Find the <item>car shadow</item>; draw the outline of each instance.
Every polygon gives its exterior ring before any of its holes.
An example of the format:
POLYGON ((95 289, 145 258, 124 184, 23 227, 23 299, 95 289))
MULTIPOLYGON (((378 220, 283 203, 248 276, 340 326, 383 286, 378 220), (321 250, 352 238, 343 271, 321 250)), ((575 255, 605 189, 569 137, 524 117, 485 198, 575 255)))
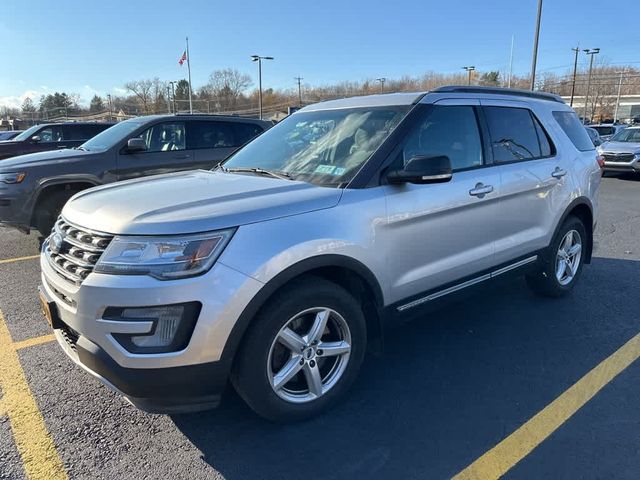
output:
POLYGON ((458 303, 425 315, 388 333, 384 353, 378 357, 368 356, 356 383, 342 403, 324 415, 302 423, 287 425, 272 424, 257 417, 230 388, 218 410, 171 417, 178 428, 202 453, 203 460, 229 480, 268 478, 301 478, 326 479, 357 478, 450 478, 525 422, 636 333, 640 303, 625 301, 638 289, 635 279, 640 278, 640 262, 598 258, 586 269, 573 294, 561 299, 542 299, 528 292, 523 278, 494 285, 458 303))

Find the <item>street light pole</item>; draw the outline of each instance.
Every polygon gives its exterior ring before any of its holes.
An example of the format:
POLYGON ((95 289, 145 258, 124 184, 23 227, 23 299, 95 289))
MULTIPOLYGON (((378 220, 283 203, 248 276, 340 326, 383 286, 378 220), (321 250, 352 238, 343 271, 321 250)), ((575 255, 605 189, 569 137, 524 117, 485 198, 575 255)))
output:
POLYGON ((254 62, 258 61, 259 79, 259 117, 262 121, 263 115, 262 91, 262 81, 261 60, 274 60, 274 57, 266 56, 252 55, 251 57, 254 62))
POLYGON ((108 103, 109 113, 109 121, 112 121, 112 101, 111 94, 107 94, 108 103))
POLYGON ((383 93, 384 93, 384 84, 386 81, 386 77, 379 77, 381 78, 377 78, 376 81, 380 82, 381 89, 380 92, 383 93))
POLYGON ((579 45, 575 48, 570 49, 575 52, 574 64, 572 80, 571 96, 570 101, 570 106, 573 106, 575 90, 576 81, 577 67, 579 49, 579 45))
POLYGON ((176 114, 178 113, 176 107, 175 91, 175 87, 176 81, 170 81, 171 89, 171 93, 173 109, 173 113, 176 114))
POLYGON ((585 49, 583 50, 586 54, 591 56, 590 61, 590 65, 588 75, 587 87, 586 91, 584 108, 583 115, 583 122, 586 122, 588 102, 593 65, 594 55, 598 54, 600 50, 598 47, 593 49, 585 49))
POLYGON ((463 66, 462 68, 468 72, 468 83, 469 87, 471 85, 472 73, 474 70, 475 72, 475 66, 463 66))
POLYGON ((621 93, 621 89, 623 78, 625 71, 620 71, 620 76, 619 80, 618 87, 614 117, 614 123, 616 123, 618 119, 618 114, 620 101, 621 93))
POLYGON ((302 107, 302 103, 301 86, 301 82, 303 79, 303 77, 298 76, 293 78, 297 81, 298 87, 299 106, 300 107, 302 107))
POLYGON ((538 4, 536 25, 536 29, 534 38, 533 55, 532 60, 531 79, 531 83, 530 88, 533 92, 535 85, 535 81, 537 58, 539 37, 541 20, 542 8, 542 0, 538 0, 538 4))

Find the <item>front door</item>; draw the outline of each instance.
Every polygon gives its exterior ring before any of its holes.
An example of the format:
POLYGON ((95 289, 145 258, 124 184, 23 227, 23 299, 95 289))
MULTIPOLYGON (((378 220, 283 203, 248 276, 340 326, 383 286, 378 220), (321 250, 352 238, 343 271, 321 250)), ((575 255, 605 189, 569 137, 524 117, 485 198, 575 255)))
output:
POLYGON ((187 133, 184 121, 168 121, 153 125, 138 136, 144 139, 148 149, 142 152, 130 153, 124 149, 119 152, 117 161, 118 173, 118 180, 127 179, 192 169, 195 163, 193 150, 187 148, 186 137, 187 133))
POLYGON ((408 134, 392 168, 401 168, 412 156, 448 156, 452 163, 453 175, 448 183, 418 185, 410 184, 385 186, 388 212, 386 251, 391 301, 395 303, 448 284, 465 281, 494 265, 494 236, 492 225, 498 213, 497 201, 500 189, 500 177, 496 168, 489 163, 483 147, 478 119, 478 102, 471 100, 443 100, 432 106, 427 106, 423 117, 408 134))

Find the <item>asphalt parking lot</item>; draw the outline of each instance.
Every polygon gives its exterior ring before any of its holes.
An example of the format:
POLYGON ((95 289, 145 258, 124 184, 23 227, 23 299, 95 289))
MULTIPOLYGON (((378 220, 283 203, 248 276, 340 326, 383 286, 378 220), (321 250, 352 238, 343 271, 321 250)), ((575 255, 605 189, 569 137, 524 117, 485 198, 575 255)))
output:
POLYGON ((72 364, 53 341, 39 309, 36 290, 39 281, 38 238, 0 228, 0 478, 121 478, 223 478, 231 480, 270 478, 340 479, 345 478, 490 478, 500 476, 516 479, 640 478, 640 362, 640 304, 637 300, 640 276, 640 179, 629 176, 605 177, 600 196, 601 205, 594 257, 572 295, 556 301, 534 297, 520 281, 497 285, 460 303, 391 331, 382 357, 369 356, 351 393, 335 411, 306 423, 282 426, 262 421, 229 390, 220 409, 204 413, 170 416, 148 415, 137 410, 72 364))

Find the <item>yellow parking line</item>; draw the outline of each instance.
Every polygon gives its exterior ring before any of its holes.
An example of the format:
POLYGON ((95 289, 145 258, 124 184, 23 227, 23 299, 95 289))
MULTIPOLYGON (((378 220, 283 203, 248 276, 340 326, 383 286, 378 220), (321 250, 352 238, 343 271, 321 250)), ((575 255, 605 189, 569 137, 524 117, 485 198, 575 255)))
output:
POLYGON ((23 463, 26 474, 30 480, 43 479, 49 479, 56 480, 67 479, 67 476, 50 435, 28 385, 9 331, 6 325, 2 312, 0 311, 0 373, 0 387, 3 393, 2 402, 4 413, 8 415, 15 442, 23 463))
POLYGON ((25 348, 50 342, 56 339, 54 333, 45 335, 16 342, 13 345, 16 350, 19 350, 25 348))
POLYGON ((583 377, 532 418, 510 435, 454 477, 454 480, 489 479, 496 479, 502 476, 527 455, 572 416, 605 386, 640 357, 640 334, 638 334, 583 377))
POLYGON ((12 263, 20 261, 36 259, 40 257, 40 255, 33 255, 31 256, 26 256, 0 260, 0 264, 12 263))

